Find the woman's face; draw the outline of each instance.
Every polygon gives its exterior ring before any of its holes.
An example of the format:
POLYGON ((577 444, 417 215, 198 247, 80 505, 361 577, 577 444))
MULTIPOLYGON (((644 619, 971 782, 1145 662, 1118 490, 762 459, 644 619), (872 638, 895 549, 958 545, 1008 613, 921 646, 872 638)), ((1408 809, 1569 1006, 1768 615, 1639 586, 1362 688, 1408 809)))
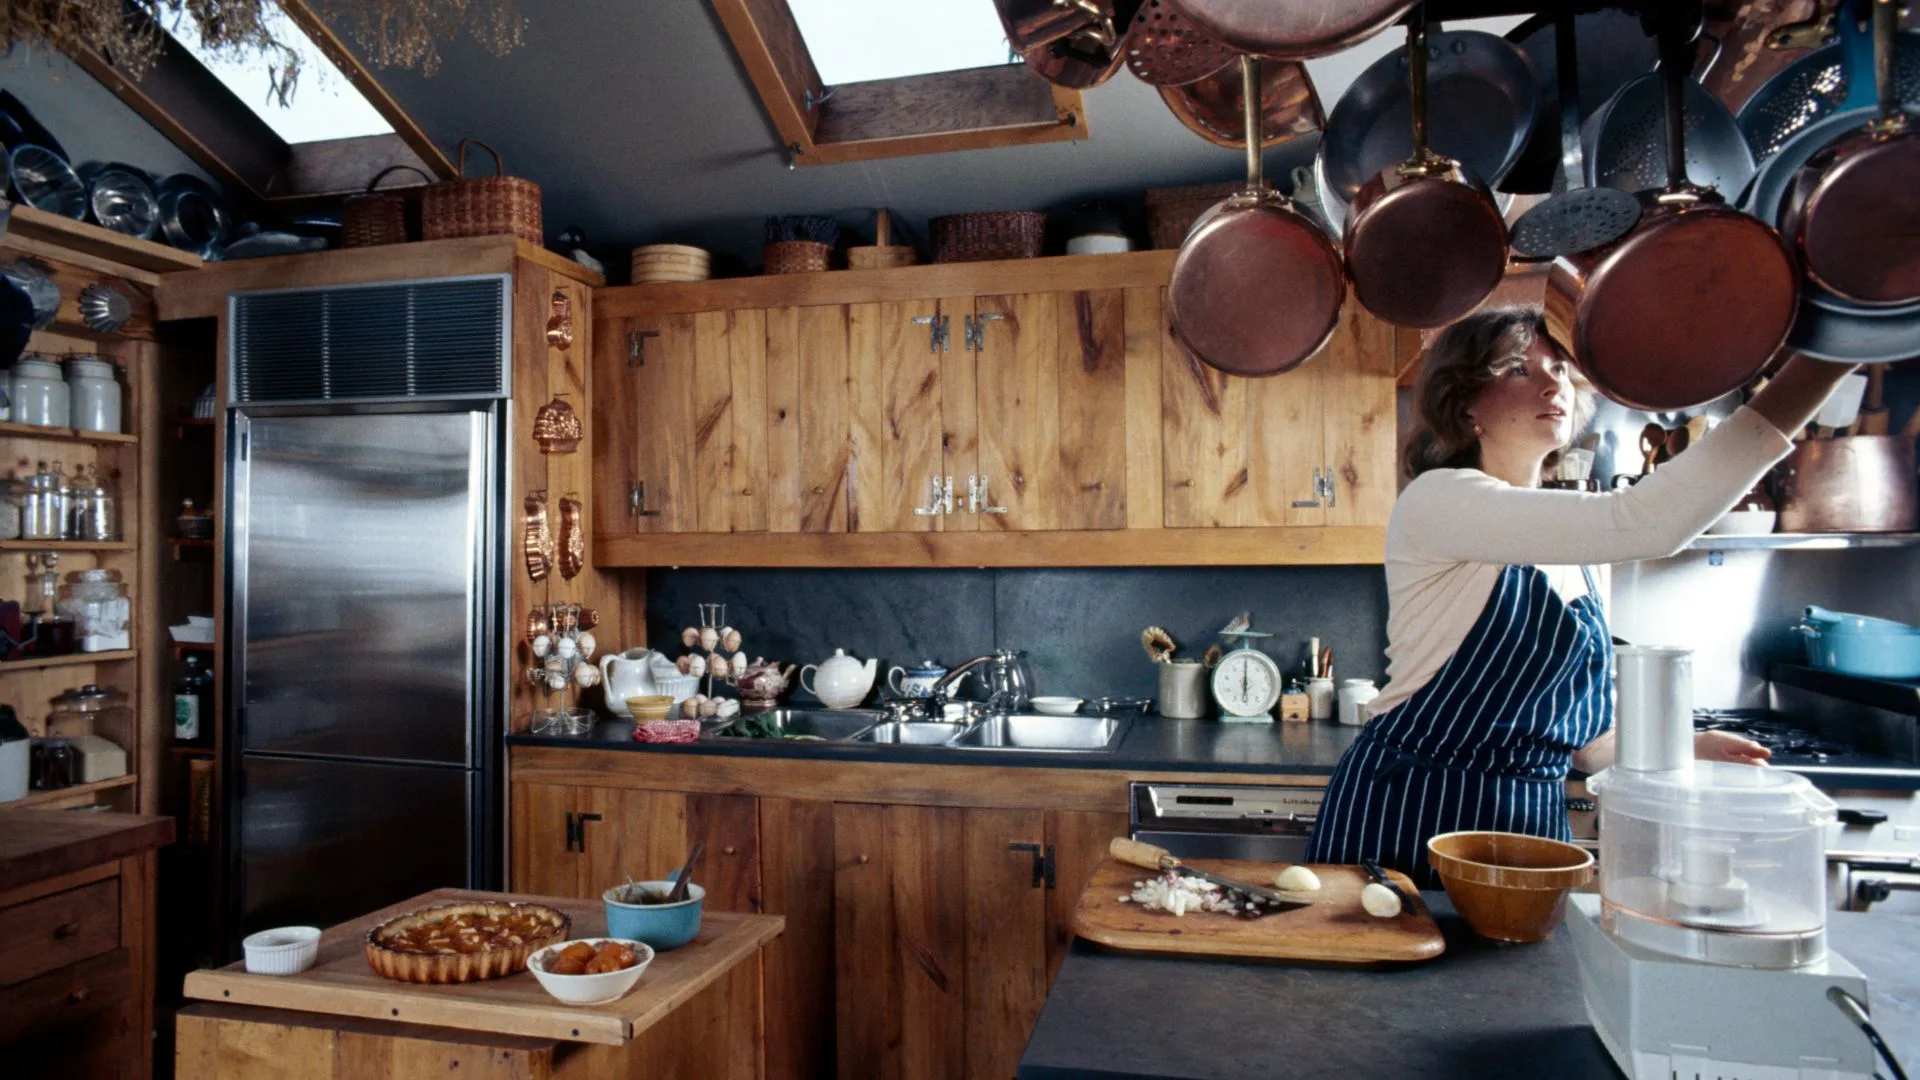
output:
POLYGON ((1482 389, 1468 412, 1476 423, 1483 448, 1497 448, 1500 452, 1545 455, 1566 445, 1571 440, 1575 394, 1568 363, 1544 335, 1536 335, 1525 353, 1495 362, 1495 379, 1482 389))

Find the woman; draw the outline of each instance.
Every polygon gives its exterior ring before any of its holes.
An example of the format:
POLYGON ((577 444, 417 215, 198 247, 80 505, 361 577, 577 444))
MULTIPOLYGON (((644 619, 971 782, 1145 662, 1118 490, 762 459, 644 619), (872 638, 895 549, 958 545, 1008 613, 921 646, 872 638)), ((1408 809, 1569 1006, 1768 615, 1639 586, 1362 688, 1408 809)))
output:
MULTIPOLYGON (((1613 761, 1611 639, 1592 565, 1671 556, 1735 504, 1791 449, 1790 434, 1803 428, 1849 367, 1793 357, 1755 398, 1685 452, 1627 490, 1604 494, 1541 490, 1539 484, 1591 411, 1589 394, 1548 338, 1539 311, 1514 308, 1474 314, 1442 331, 1427 352, 1402 465, 1411 478, 1393 510, 1387 533, 1388 683, 1370 708, 1372 719, 1343 757, 1330 783, 1308 852, 1309 861, 1352 864, 1372 857, 1430 887, 1438 885, 1426 860, 1425 840, 1447 831, 1489 829, 1569 839, 1563 787, 1570 765, 1594 773, 1613 761)), ((1749 740, 1721 731, 1696 736, 1698 758, 1760 764, 1770 752, 1749 740)))

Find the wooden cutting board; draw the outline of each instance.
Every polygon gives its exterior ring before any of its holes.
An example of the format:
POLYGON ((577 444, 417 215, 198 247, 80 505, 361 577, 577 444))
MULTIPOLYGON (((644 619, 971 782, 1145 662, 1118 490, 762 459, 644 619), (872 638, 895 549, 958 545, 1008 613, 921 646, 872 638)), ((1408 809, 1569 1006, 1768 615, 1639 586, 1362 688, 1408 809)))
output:
MULTIPOLYGON (((1367 914, 1360 905, 1360 891, 1371 878, 1358 866, 1309 864, 1323 884, 1318 893, 1286 893, 1287 898, 1311 901, 1311 906, 1249 920, 1214 912, 1190 912, 1180 918, 1120 900, 1152 873, 1109 857, 1095 870, 1073 915, 1073 928, 1080 937, 1119 949, 1203 955, 1361 963, 1428 960, 1444 952, 1445 941, 1430 914, 1418 902, 1418 892, 1409 878, 1394 870, 1387 873, 1416 903, 1417 910, 1386 919, 1367 914)), ((1255 885, 1270 887, 1285 863, 1190 859, 1194 867, 1255 885)))

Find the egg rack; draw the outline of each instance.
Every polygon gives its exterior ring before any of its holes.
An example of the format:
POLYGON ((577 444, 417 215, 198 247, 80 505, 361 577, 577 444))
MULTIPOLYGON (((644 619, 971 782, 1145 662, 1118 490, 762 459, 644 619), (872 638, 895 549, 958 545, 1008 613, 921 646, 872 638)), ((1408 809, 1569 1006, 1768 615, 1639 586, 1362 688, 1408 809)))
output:
POLYGON ((681 717, 687 719, 725 719, 737 714, 741 707, 738 698, 717 698, 712 695, 717 681, 737 690, 738 676, 744 673, 749 665, 740 632, 728 624, 725 604, 701 603, 696 605, 699 613, 698 624, 685 627, 681 632, 681 643, 688 651, 675 662, 680 673, 702 679, 701 691, 681 704, 681 717))
POLYGON ((599 620, 594 608, 571 603, 554 603, 534 607, 528 616, 527 635, 530 650, 537 665, 524 670, 526 677, 547 704, 533 711, 530 730, 534 734, 583 735, 592 727, 592 711, 577 705, 576 693, 599 685, 602 671, 591 661, 598 644, 591 630, 599 620), (550 704, 555 694, 560 698, 557 705, 550 704))

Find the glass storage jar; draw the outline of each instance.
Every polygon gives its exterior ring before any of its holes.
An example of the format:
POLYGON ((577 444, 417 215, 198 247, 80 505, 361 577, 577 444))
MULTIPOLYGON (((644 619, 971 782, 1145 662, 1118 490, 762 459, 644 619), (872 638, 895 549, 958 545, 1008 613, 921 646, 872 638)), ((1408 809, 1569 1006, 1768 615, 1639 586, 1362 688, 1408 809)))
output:
POLYGON ((120 539, 117 500, 110 482, 101 477, 93 466, 84 466, 75 475, 67 496, 68 539, 90 542, 111 542, 120 539))
POLYGON ((73 575, 58 605, 58 612, 74 619, 80 652, 100 652, 130 648, 129 623, 132 605, 115 570, 91 569, 73 575))
POLYGON ((0 541, 19 539, 21 533, 21 512, 18 486, 12 479, 0 480, 0 541))
POLYGON ((70 416, 68 425, 78 430, 118 433, 122 430, 122 393, 113 364, 94 357, 77 356, 67 360, 67 384, 70 390, 70 416))
POLYGON ((70 391, 57 365, 49 360, 24 357, 14 363, 10 386, 12 393, 14 422, 39 426, 68 427, 70 418, 70 391))
POLYGON ((134 731, 133 718, 127 693, 95 684, 86 684, 51 698, 53 708, 47 715, 47 729, 52 734, 65 737, 83 734, 99 734, 124 737, 124 733, 134 731))
POLYGON ((64 478, 42 462, 36 473, 15 484, 20 489, 18 497, 21 516, 21 538, 29 540, 63 540, 68 522, 64 491, 64 478))

